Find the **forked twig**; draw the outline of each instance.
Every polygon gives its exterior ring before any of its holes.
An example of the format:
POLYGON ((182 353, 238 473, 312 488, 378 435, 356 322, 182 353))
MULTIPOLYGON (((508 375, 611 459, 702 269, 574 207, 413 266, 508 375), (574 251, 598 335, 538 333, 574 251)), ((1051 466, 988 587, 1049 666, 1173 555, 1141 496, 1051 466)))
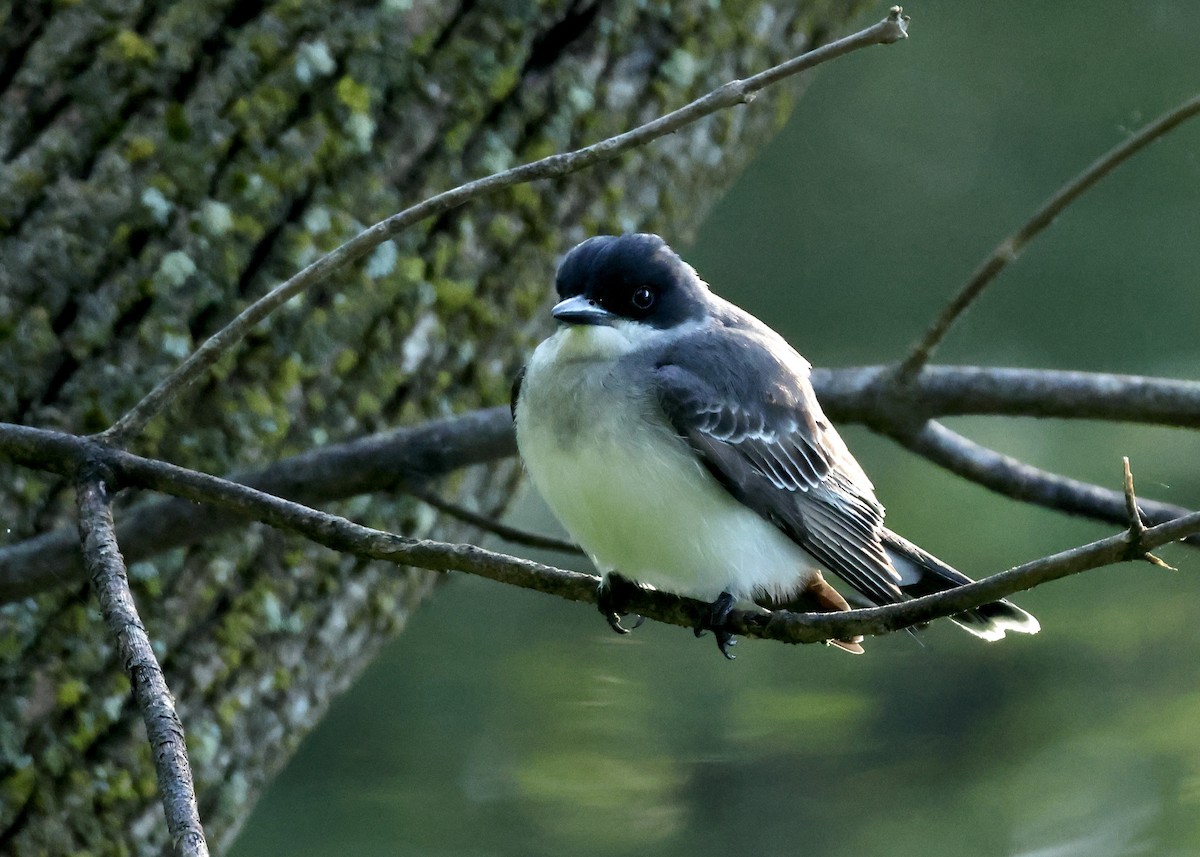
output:
MULTIPOLYGON (((1123 465, 1123 480, 1126 508, 1129 519, 1129 529, 1127 533, 1131 545, 1136 548, 1140 548, 1142 540, 1147 530, 1142 514, 1137 503, 1129 458, 1125 455, 1122 459, 1123 465)), ((1177 570, 1149 551, 1140 553, 1141 558, 1154 565, 1169 570, 1177 570)))

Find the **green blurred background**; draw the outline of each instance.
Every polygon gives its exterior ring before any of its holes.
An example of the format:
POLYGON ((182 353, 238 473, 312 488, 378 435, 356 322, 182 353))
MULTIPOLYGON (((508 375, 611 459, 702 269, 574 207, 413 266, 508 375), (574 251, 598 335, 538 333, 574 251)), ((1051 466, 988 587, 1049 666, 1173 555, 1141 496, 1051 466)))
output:
MULTIPOLYGON (((313 734, 257 808, 234 855, 684 855, 751 852, 820 855, 1192 855, 1200 853, 1200 560, 1177 548, 1164 554, 1181 572, 1127 564, 1054 583, 1017 598, 1044 623, 1041 635, 986 645, 951 626, 869 641, 867 656, 743 641, 734 663, 683 630, 648 625, 628 639, 613 636, 593 609, 461 576, 442 589, 313 734)), ((896 360, 990 248, 1065 180, 1143 123, 1200 90, 1200 5, 1193 1, 964 3, 913 3, 910 41, 859 53, 822 69, 788 125, 713 212, 694 247, 678 247, 715 289, 778 328, 817 366, 896 360)), ((1089 369, 1200 378, 1200 119, 1160 141, 1077 203, 987 293, 938 354, 941 362, 1089 369)), ((952 477, 861 429, 848 427, 845 436, 875 482, 891 526, 976 577, 1113 532, 1111 528, 1016 504, 952 477)), ((980 417, 951 424, 979 441, 1072 476, 1119 486, 1121 455, 1130 455, 1142 495, 1200 507, 1199 438, 1181 430, 980 417)), ((514 515, 525 526, 553 527, 534 498, 514 515)))

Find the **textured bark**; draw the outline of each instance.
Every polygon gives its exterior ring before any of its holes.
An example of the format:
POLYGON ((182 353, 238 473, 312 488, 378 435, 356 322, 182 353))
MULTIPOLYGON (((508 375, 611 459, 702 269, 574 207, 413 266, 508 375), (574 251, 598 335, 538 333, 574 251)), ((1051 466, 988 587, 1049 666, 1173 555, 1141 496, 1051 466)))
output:
MULTIPOLYGON (((78 432, 102 430, 199 342, 265 289, 372 221, 468 178, 624 130, 715 86, 797 53, 846 19, 852 3, 746 3, 714 11, 709 4, 439 2, 372 3, 97 0, 91 2, 6 4, 0 35, 0 419, 78 432)), ((572 179, 515 188, 410 231, 337 282, 294 301, 142 437, 137 451, 214 473, 254 469, 307 448, 506 399, 510 376, 533 337, 557 254, 590 232, 649 227, 685 239, 711 201, 788 112, 794 84, 572 179)), ((352 561, 256 526, 130 568, 131 585, 186 727, 203 822, 215 851, 228 844, 262 787, 324 711, 433 586, 434 576, 352 561)), ((0 853, 156 853, 168 846, 149 748, 114 649, 86 587, 73 586, 0 608, 0 853)), ((0 468, 0 513, 12 542, 65 523, 72 504, 66 484, 6 465, 0 468)), ((355 519, 408 534, 468 538, 472 533, 429 517, 408 500, 370 495, 335 506, 355 519)), ((466 471, 442 486, 492 509, 502 506, 517 475, 512 463, 466 471)))

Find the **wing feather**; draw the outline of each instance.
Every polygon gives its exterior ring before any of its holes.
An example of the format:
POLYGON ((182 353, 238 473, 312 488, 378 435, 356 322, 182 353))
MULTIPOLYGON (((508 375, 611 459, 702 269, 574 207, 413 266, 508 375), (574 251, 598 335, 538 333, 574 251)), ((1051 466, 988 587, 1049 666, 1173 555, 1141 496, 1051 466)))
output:
POLYGON ((734 497, 777 526, 824 567, 837 574, 876 605, 901 601, 900 578, 883 549, 883 508, 874 497, 873 488, 833 428, 827 422, 808 383, 806 363, 792 352, 795 361, 772 372, 755 372, 739 378, 727 367, 739 364, 713 358, 712 349, 722 344, 709 342, 703 374, 684 357, 694 349, 677 350, 661 359, 655 367, 659 402, 672 426, 691 446, 709 470, 734 497), (771 380, 770 389, 755 389, 755 379, 771 380))

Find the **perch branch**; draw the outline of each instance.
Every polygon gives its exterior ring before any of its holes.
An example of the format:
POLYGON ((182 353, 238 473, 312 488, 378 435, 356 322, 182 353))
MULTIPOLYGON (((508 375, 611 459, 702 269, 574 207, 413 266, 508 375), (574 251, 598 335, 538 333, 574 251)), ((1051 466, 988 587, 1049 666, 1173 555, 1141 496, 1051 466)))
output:
POLYGON ((106 477, 102 468, 85 463, 77 485, 79 532, 84 560, 107 626, 116 643, 120 659, 131 682, 133 696, 142 714, 151 748, 168 828, 174 845, 174 853, 186 857, 207 857, 208 850, 200 820, 183 728, 175 709, 174 702, 130 592, 125 565, 116 540, 106 477))
MULTIPOLYGON (((861 609, 839 614, 777 614, 753 620, 754 624, 765 624, 763 637, 781 638, 768 632, 774 622, 816 630, 821 639, 843 638, 854 634, 878 635, 960 612, 1063 577, 1118 563, 1142 558, 1144 552, 1200 533, 1200 511, 1145 530, 1139 538, 1127 531, 1018 566, 965 586, 882 608, 861 609)), ((786 629, 780 636, 791 634, 786 629)))
MULTIPOLYGON (((283 530, 294 532, 328 548, 362 557, 438 571, 461 571, 571 600, 595 603, 598 578, 592 575, 568 571, 468 545, 402 537, 374 529, 222 479, 91 443, 86 439, 56 434, 52 441, 93 455, 119 482, 171 493, 198 502, 216 505, 283 530)), ((731 620, 736 633, 794 643, 817 642, 859 633, 880 634, 962 611, 1054 579, 1141 556, 1159 546, 1200 532, 1200 512, 1146 530, 1137 538, 1130 531, 1033 562, 955 590, 885 607, 835 614, 805 614, 737 612, 731 620)), ((629 606, 647 618, 691 628, 709 605, 656 590, 638 590, 629 606)))
POLYGON ((1008 265, 1017 259, 1028 243, 1048 226, 1068 206, 1099 181, 1149 144, 1200 112, 1199 94, 1157 118, 1098 159, 1049 198, 1020 229, 1002 241, 974 272, 966 284, 944 309, 898 368, 898 377, 911 379, 925 366, 951 327, 969 306, 1008 265))
POLYGON ((748 78, 729 82, 687 105, 629 131, 578 150, 553 155, 453 188, 380 221, 314 262, 246 308, 227 325, 207 340, 164 380, 99 436, 107 443, 121 445, 144 428, 148 421, 192 384, 274 310, 305 289, 323 281, 410 226, 489 193, 518 184, 568 175, 669 134, 721 109, 750 102, 757 91, 827 61, 868 46, 893 43, 907 37, 907 19, 896 5, 884 20, 857 33, 829 43, 748 78))

